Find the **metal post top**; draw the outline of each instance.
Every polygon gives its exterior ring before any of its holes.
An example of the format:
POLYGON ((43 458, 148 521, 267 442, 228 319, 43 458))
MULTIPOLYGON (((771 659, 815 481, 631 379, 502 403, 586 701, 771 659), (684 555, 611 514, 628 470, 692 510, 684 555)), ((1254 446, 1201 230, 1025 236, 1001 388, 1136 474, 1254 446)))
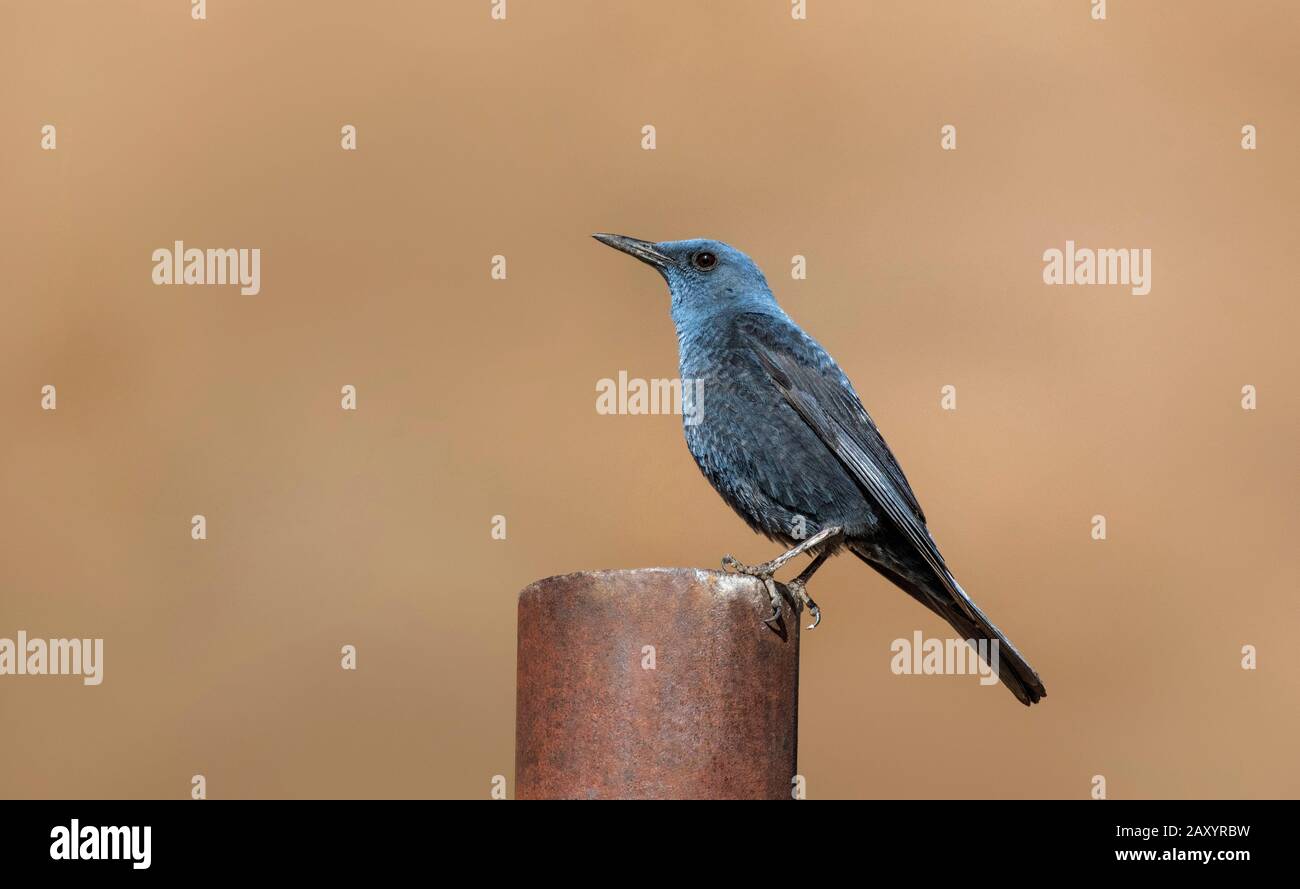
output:
POLYGON ((788 798, 796 761, 799 622, 788 601, 776 626, 763 623, 771 614, 771 601, 763 583, 752 577, 694 568, 650 568, 572 573, 536 581, 519 594, 516 777, 518 798, 596 797, 647 798, 788 798))
POLYGON ((557 587, 574 587, 612 594, 622 590, 636 589, 649 584, 657 587, 690 585, 710 589, 717 597, 726 599, 764 595, 763 585, 754 577, 710 569, 677 567, 650 567, 630 569, 608 569, 575 572, 543 578, 530 584, 518 593, 520 600, 541 595, 557 587))

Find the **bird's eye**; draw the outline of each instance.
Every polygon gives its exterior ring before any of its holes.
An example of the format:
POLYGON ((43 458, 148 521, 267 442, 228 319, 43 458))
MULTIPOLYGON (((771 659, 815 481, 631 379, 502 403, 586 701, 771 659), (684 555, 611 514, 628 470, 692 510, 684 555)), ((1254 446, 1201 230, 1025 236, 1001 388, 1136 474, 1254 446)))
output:
POLYGON ((695 254, 692 258, 692 263, 694 267, 702 271, 708 271, 713 269, 717 263, 717 258, 715 254, 707 251, 703 251, 695 254))

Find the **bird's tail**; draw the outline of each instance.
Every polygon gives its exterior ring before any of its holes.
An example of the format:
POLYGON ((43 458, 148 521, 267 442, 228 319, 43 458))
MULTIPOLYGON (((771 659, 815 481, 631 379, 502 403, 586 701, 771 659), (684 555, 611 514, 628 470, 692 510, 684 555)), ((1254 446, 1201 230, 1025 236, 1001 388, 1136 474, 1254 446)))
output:
POLYGON ((999 680, 1027 707, 1046 697, 1046 690, 1038 675, 1005 635, 997 628, 968 597, 966 603, 970 614, 961 608, 942 587, 936 584, 934 593, 926 591, 917 580, 872 560, 864 551, 850 542, 849 549, 863 561, 949 623, 963 640, 972 639, 977 643, 987 639, 990 646, 996 641, 999 680))

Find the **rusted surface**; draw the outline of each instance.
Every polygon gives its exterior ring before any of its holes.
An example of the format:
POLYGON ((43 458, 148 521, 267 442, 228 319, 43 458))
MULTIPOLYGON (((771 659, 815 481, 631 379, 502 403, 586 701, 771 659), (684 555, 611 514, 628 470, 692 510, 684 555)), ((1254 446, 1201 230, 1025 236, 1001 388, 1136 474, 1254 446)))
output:
POLYGON ((772 612, 762 584, 751 578, 693 569, 644 569, 570 574, 537 581, 519 595, 516 749, 516 798, 751 798, 790 799, 796 761, 799 620, 787 601, 778 632, 762 622, 772 612))

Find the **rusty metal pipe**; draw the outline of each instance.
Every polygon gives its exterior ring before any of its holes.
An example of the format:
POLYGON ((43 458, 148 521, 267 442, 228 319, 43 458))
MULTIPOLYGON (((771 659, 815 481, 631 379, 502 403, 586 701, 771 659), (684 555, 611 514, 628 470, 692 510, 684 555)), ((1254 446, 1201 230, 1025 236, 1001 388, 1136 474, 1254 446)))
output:
POLYGON ((572 798, 790 798, 796 763, 799 621, 788 601, 776 630, 762 622, 772 612, 762 584, 752 578, 696 569, 643 569, 579 573, 548 578, 528 586, 519 594, 516 748, 516 798, 521 799, 572 798))

